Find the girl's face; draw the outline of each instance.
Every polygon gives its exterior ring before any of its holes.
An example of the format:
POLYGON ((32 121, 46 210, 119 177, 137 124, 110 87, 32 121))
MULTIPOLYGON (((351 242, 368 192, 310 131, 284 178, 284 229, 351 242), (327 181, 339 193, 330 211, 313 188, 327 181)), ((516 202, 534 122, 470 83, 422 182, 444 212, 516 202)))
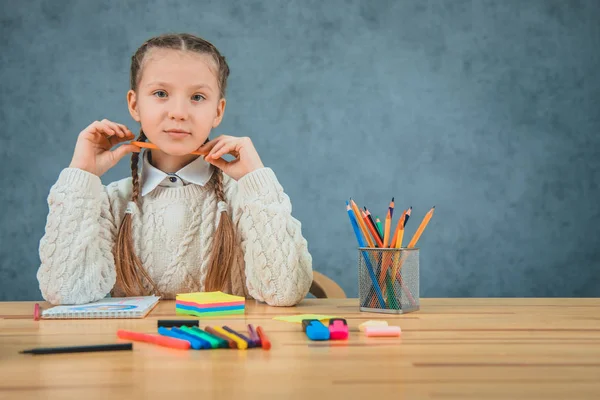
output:
POLYGON ((163 152, 173 156, 187 155, 201 146, 209 136, 211 129, 218 126, 222 119, 225 107, 225 99, 221 99, 216 73, 216 66, 211 56, 190 51, 154 48, 149 50, 145 57, 140 71, 141 77, 136 91, 130 90, 127 95, 129 110, 134 120, 139 122, 149 141, 157 145, 163 152))

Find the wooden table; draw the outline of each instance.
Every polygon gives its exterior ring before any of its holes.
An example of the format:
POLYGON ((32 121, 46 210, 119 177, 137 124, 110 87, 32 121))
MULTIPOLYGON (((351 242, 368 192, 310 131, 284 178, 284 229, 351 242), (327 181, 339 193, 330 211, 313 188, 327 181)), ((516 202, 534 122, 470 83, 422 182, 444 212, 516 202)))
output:
POLYGON ((33 303, 0 303, 0 398, 68 399, 72 398, 131 399, 143 398, 194 399, 337 399, 440 399, 600 399, 600 299, 422 299, 421 311, 399 316, 358 312, 357 299, 337 300, 307 299, 294 308, 273 308, 250 301, 245 316, 209 320, 210 325, 228 325, 242 329, 247 323, 263 326, 273 345, 271 351, 255 350, 179 351, 136 342, 133 352, 94 353, 35 356, 19 354, 20 350, 34 347, 118 342, 115 331, 119 328, 156 333, 156 319, 174 317, 174 302, 161 302, 148 318, 140 320, 32 320, 33 303), (300 325, 273 320, 274 315, 317 313, 346 317, 351 330, 350 339, 344 342, 310 342, 302 332, 300 325), (358 324, 369 319, 385 319, 402 328, 402 339, 367 338, 358 332, 358 324))

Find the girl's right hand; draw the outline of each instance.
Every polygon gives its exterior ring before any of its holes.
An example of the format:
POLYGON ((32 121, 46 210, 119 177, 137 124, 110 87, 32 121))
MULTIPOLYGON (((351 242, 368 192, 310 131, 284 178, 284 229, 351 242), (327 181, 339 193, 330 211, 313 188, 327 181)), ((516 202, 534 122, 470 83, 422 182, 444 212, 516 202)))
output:
POLYGON ((135 138, 134 134, 125 126, 105 119, 101 121, 95 121, 81 132, 78 137, 70 168, 78 168, 94 174, 100 177, 102 175, 115 165, 126 155, 133 152, 139 152, 140 148, 134 145, 129 144, 125 144, 111 151, 111 148, 118 144, 135 138))

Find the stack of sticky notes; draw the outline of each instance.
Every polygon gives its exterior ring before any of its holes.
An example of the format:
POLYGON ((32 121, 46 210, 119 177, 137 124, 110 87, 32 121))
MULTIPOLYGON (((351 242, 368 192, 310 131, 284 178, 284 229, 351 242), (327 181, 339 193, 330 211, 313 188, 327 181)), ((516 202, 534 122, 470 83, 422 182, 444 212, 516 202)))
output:
POLYGON ((235 296, 218 291, 216 292, 203 292, 180 294, 176 295, 176 314, 181 315, 189 315, 201 317, 221 316, 226 315, 244 314, 245 306, 245 298, 240 296, 235 296))

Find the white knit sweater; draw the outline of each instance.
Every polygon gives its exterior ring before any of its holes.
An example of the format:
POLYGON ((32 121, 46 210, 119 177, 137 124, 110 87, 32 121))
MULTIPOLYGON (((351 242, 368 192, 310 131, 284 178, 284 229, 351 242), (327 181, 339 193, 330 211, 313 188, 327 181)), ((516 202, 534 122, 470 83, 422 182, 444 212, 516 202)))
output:
MULTIPOLYGON (((49 213, 44 235, 41 240, 39 250, 41 262, 37 275, 43 297, 52 304, 80 304, 105 298, 114 288, 114 296, 122 295, 120 288, 115 287, 116 275, 113 252, 118 230, 131 197, 132 179, 128 178, 103 186, 98 176, 79 169, 65 168, 48 195, 49 213)), ((260 168, 237 181, 223 175, 224 192, 236 231, 237 246, 228 287, 223 291, 256 299, 275 306, 290 306, 296 304, 307 295, 312 282, 312 259, 302 234, 300 222, 291 216, 291 204, 271 168, 260 168)), ((178 293, 202 291, 213 244, 213 238, 218 221, 217 200, 214 191, 204 186, 192 184, 175 188, 158 187, 140 199, 140 208, 133 215, 133 238, 135 250, 145 268, 165 298, 173 298, 178 293)))

